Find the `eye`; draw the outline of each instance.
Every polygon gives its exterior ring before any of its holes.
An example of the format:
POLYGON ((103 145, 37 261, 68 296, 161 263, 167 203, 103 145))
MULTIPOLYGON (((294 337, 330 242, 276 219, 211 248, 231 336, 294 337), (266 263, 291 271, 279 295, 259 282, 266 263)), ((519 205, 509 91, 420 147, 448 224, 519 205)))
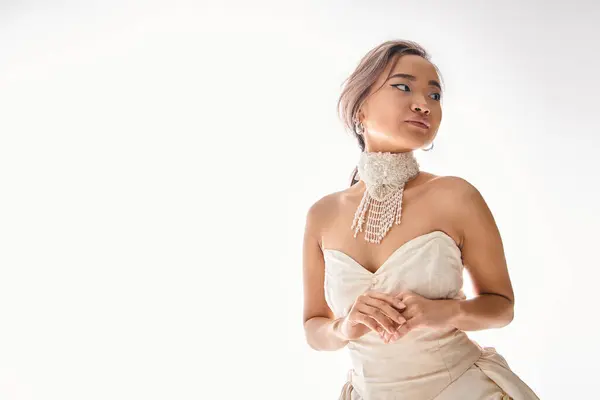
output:
MULTIPOLYGON (((410 89, 408 85, 404 84, 394 84, 390 86, 397 87, 402 86, 406 87, 410 92, 410 89)), ((431 94, 438 97, 433 100, 440 101, 441 99, 441 93, 435 93, 431 94)), ((403 91, 407 91, 408 90, 404 90, 400 89, 403 91)))
POLYGON ((409 87, 405 84, 394 84, 390 86, 396 87, 400 86, 404 86, 408 88, 409 87))

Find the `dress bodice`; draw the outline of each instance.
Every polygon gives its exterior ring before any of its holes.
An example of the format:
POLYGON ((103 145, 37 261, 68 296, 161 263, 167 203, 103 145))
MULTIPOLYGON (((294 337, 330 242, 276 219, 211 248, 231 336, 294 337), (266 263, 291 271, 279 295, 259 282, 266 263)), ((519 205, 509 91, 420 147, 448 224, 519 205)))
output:
POLYGON ((325 265, 325 293, 328 304, 337 317, 346 315, 358 295, 370 289, 395 294, 402 290, 409 290, 430 299, 465 298, 462 291, 463 279, 463 267, 461 253, 453 238, 442 231, 433 231, 410 240, 397 249, 373 274, 348 255, 338 250, 324 249, 325 265))
MULTIPOLYGON (((369 332, 359 339, 350 341, 347 345, 353 367, 349 374, 352 384, 363 399, 433 399, 461 375, 479 361, 483 372, 503 370, 510 372, 502 357, 492 348, 483 348, 469 338, 465 332, 454 328, 439 330, 428 328, 418 328, 409 332, 399 340, 385 344, 377 333, 369 332)), ((394 295, 403 290, 409 290, 429 299, 466 299, 462 289, 464 268, 460 249, 452 237, 442 231, 433 231, 410 240, 400 247, 373 273, 368 270, 342 251, 324 248, 325 274, 324 287, 326 301, 337 318, 345 316, 358 296, 368 290, 376 290, 394 295)))

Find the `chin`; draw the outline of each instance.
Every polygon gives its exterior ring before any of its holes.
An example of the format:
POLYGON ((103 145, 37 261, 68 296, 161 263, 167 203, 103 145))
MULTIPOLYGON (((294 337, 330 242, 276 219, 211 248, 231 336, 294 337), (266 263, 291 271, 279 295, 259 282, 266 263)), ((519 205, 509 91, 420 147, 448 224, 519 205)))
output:
POLYGON ((388 145, 391 145, 396 148, 408 148, 414 150, 430 147, 436 135, 429 132, 425 132, 417 135, 414 131, 399 130, 394 134, 388 136, 388 145))
POLYGON ((432 142, 434 141, 435 135, 425 134, 416 135, 412 133, 408 135, 405 134, 404 136, 411 145, 413 147, 417 149, 423 147, 430 147, 432 142))

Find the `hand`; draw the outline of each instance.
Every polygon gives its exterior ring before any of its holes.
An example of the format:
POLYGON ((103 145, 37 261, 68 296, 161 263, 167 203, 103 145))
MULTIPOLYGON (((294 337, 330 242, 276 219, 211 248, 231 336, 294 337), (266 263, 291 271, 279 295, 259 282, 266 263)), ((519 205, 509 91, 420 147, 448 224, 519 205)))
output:
POLYGON ((440 329, 450 326, 453 318, 457 313, 458 309, 458 300, 445 299, 439 300, 431 300, 410 291, 403 291, 394 297, 402 300, 406 307, 402 314, 406 320, 406 324, 398 327, 396 337, 388 333, 384 333, 384 339, 386 342, 390 340, 396 340, 404 336, 410 331, 416 328, 423 327, 436 328, 440 329))
POLYGON ((407 308, 400 298, 384 293, 373 291, 368 291, 357 297, 348 314, 344 317, 339 325, 339 332, 341 337, 345 340, 353 340, 361 337, 370 331, 378 332, 382 338, 386 332, 393 336, 399 326, 403 325, 406 321, 399 310, 407 308))

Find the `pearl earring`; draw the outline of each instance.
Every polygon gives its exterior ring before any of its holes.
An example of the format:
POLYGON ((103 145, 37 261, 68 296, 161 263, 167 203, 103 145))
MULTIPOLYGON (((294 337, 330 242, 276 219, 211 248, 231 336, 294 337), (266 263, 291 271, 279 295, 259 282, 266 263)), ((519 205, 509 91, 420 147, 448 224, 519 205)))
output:
POLYGON ((355 131, 358 135, 362 135, 364 132, 364 127, 362 123, 357 119, 354 120, 354 125, 355 131))

